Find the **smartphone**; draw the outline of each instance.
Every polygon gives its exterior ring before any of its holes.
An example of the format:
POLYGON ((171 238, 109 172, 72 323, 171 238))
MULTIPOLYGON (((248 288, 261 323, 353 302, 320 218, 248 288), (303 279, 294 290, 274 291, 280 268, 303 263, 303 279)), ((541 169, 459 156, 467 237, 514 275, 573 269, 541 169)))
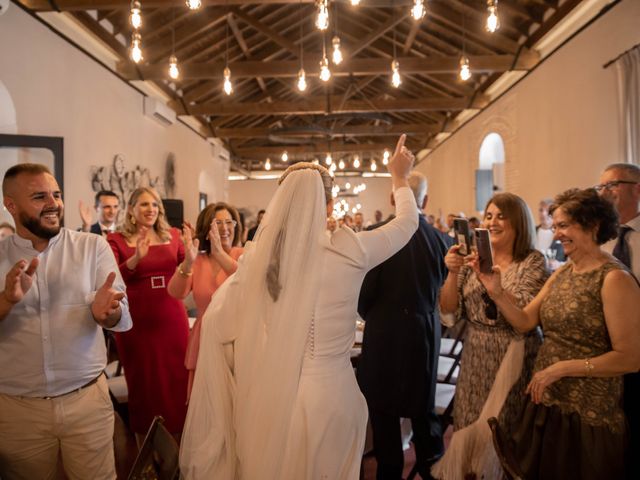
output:
POLYGON ((487 229, 477 228, 475 231, 475 236, 476 246, 479 258, 480 271, 483 273, 491 273, 493 265, 492 254, 489 232, 487 229))
POLYGON ((456 243, 460 246, 458 250, 458 254, 465 256, 471 253, 472 239, 468 221, 466 218, 455 218, 453 227, 456 243))

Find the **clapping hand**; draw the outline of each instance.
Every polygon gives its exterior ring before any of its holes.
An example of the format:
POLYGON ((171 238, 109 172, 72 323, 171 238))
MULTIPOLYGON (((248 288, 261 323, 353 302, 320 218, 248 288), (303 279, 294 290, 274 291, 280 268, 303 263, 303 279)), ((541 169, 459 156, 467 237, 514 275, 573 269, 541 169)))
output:
POLYGON ((393 178, 407 179, 415 161, 414 155, 404 146, 406 139, 406 134, 402 134, 397 143, 395 151, 389 162, 387 168, 393 178))
POLYGON ((91 207, 87 205, 81 200, 79 202, 79 213, 81 218, 82 224, 82 231, 89 231, 89 228, 92 222, 92 211, 91 207))
POLYGON ((148 238, 148 227, 141 226, 139 231, 138 236, 136 240, 136 252, 135 254, 138 260, 138 261, 144 258, 148 254, 150 243, 150 238, 148 238))
POLYGON ((211 223, 208 236, 210 243, 210 253, 212 254, 221 253, 223 250, 221 243, 220 235, 217 224, 215 218, 211 223))
POLYGON ((113 288, 113 284, 116 277, 115 272, 111 272, 107 277, 106 281, 97 291, 93 302, 91 305, 91 311, 95 319, 100 325, 108 327, 115 325, 113 316, 120 312, 120 300, 125 296, 124 292, 119 291, 113 288))
POLYGON ((5 278, 5 287, 3 294, 6 300, 11 304, 15 304, 21 301, 32 286, 34 274, 39 264, 39 259, 35 256, 31 261, 21 260, 15 264, 13 268, 8 272, 5 278))
POLYGON ((195 238, 195 234, 193 226, 187 221, 183 222, 182 239, 184 245, 185 251, 185 261, 186 263, 185 267, 188 268, 192 265, 196 258, 198 254, 199 244, 199 239, 195 238))

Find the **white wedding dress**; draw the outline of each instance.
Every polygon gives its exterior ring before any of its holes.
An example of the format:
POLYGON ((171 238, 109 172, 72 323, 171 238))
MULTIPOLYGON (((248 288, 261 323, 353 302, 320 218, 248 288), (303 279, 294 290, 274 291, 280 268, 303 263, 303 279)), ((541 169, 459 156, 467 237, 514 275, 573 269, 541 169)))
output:
MULTIPOLYGON (((358 478, 366 431, 367 407, 356 381, 350 362, 350 351, 354 341, 357 303, 361 284, 367 271, 391 256, 406 244, 418 227, 418 215, 412 191, 406 187, 395 191, 397 218, 375 231, 357 233, 343 227, 330 238, 323 234, 324 219, 317 233, 310 228, 311 239, 318 239, 315 245, 284 244, 283 252, 303 248, 300 259, 311 263, 297 269, 291 280, 282 282, 282 293, 277 302, 260 302, 252 309, 251 291, 257 296, 263 277, 256 279, 248 272, 260 257, 261 237, 240 262, 238 273, 230 278, 215 295, 204 317, 200 355, 181 450, 181 472, 186 479, 349 480, 358 478), (287 300, 290 289, 295 296, 287 300)), ((296 230, 303 232, 307 227, 296 224, 296 230)), ((276 198, 269 207, 279 207, 276 198)))

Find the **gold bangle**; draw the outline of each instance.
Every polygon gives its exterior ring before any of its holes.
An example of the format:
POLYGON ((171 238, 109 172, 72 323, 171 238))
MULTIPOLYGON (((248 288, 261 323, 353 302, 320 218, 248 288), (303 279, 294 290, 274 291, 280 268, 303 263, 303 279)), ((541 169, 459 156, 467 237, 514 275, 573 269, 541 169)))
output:
POLYGON ((178 268, 178 271, 182 276, 187 277, 191 276, 193 273, 192 271, 188 272, 183 271, 183 267, 181 263, 178 268))
POLYGON ((586 376, 591 378, 594 367, 589 358, 587 358, 584 363, 585 365, 586 376))

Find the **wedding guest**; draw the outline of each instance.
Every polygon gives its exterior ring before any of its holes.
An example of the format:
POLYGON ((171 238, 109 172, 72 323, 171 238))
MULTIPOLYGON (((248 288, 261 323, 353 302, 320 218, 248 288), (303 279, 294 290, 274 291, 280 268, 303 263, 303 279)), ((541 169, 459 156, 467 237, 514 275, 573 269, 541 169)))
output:
POLYGON ((238 213, 235 208, 223 202, 211 204, 201 211, 197 219, 195 231, 189 222, 185 222, 182 238, 185 249, 185 259, 176 269, 168 284, 168 292, 173 298, 184 299, 191 291, 197 308, 197 319, 190 334, 185 361, 185 366, 189 372, 189 381, 187 394, 190 395, 199 350, 201 321, 212 296, 227 278, 236 271, 238 259, 244 250, 240 246, 238 213))
MULTIPOLYGON (((534 359, 542 340, 539 330, 534 330, 524 336, 515 332, 491 299, 476 273, 458 252, 459 245, 453 245, 444 259, 449 271, 440 295, 440 305, 442 313, 454 313, 457 321, 466 320, 468 324, 453 410, 454 432, 451 443, 444 456, 431 472, 435 478, 460 478, 474 473, 479 479, 486 469, 500 469, 490 444, 490 431, 486 422, 488 416, 498 416, 505 429, 511 432, 517 423, 517 416, 525 400, 522 392, 530 379, 534 359), (506 378, 501 373, 509 369, 512 377, 506 378)), ((548 275, 543 255, 535 249, 535 230, 532 214, 523 199, 511 193, 498 193, 489 200, 484 210, 483 226, 489 230, 494 265, 501 266, 503 273, 502 286, 515 304, 523 306, 529 303, 542 287, 548 275)))
POLYGON ((169 227, 162 202, 156 191, 150 188, 141 187, 134 190, 129 199, 124 220, 118 232, 107 237, 126 284, 134 326, 130 331, 116 334, 116 343, 127 383, 130 426, 140 443, 156 415, 163 415, 167 429, 178 438, 182 431, 186 412, 185 399, 187 391, 188 374, 184 364, 188 335, 188 322, 185 308, 181 301, 169 296, 166 287, 176 268, 184 259, 185 255, 180 233, 177 229, 169 227))
POLYGON ((95 194, 94 208, 98 217, 96 223, 91 224, 92 215, 91 208, 87 206, 81 201, 79 205, 80 214, 82 221, 82 225, 81 230, 85 232, 89 232, 100 235, 106 238, 108 233, 112 233, 116 231, 116 223, 119 211, 119 199, 116 193, 106 190, 102 190, 95 194))
MULTIPOLYGON (((621 263, 600 249, 601 245, 617 235, 617 216, 612 204, 598 196, 594 189, 573 189, 559 195, 551 208, 556 238, 561 241, 570 260, 554 274, 533 301, 522 309, 505 291, 501 279, 504 268, 498 267, 490 274, 479 274, 475 263, 476 272, 507 321, 517 332, 527 333, 541 323, 545 334, 545 340, 536 359, 533 377, 527 387, 528 400, 516 428, 506 432, 496 424, 499 451, 508 471, 520 478, 533 479, 554 479, 577 478, 588 480, 623 478, 627 424, 622 408, 623 374, 640 370, 640 309, 630 307, 640 305, 640 288, 634 278, 621 263)), ((636 457, 638 452, 629 452, 636 457)))

